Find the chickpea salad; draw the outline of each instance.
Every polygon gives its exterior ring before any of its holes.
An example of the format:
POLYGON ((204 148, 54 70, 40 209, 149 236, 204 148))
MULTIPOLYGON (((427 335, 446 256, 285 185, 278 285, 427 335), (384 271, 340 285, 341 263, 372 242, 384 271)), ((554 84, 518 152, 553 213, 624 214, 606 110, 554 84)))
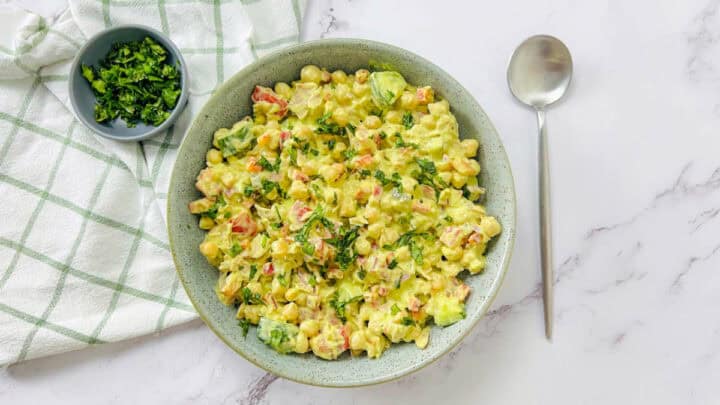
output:
POLYGON ((487 243, 502 231, 499 223, 479 202, 485 191, 478 183, 477 140, 460 140, 456 121, 446 100, 438 100, 431 87, 415 87, 394 71, 331 72, 311 65, 302 68, 299 81, 275 84, 273 89, 257 85, 252 93, 253 115, 214 133, 213 148, 206 153, 207 166, 198 174, 196 186, 205 197, 190 203, 189 211, 200 216, 199 227, 208 231, 199 250, 219 272, 216 293, 222 303, 237 307, 238 333, 247 335, 251 325, 257 325, 257 337, 280 353, 311 353, 326 360, 336 359, 344 352, 378 358, 392 343, 413 342, 421 349, 428 345, 432 324, 444 327, 463 319, 470 287, 457 276, 462 272, 482 273, 487 243))

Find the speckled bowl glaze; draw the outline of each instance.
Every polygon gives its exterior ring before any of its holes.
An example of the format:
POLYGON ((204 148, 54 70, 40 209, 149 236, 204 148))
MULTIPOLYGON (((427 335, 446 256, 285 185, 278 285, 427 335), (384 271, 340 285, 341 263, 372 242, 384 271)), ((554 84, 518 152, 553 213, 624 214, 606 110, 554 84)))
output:
POLYGON ((223 85, 207 103, 195 119, 179 150, 171 181, 168 198, 168 227, 171 246, 178 273, 188 295, 203 320, 228 346, 256 365, 284 378, 311 385, 342 387, 369 385, 395 379, 417 370, 437 359, 457 345, 485 313, 498 291, 509 263, 516 230, 514 183, 506 153, 491 122, 470 93, 445 72, 425 59, 397 47, 371 41, 352 39, 332 39, 304 43, 267 56, 241 70, 223 85), (346 354, 336 361, 326 361, 311 355, 280 355, 257 339, 254 329, 244 339, 235 316, 235 309, 224 305, 217 299, 214 290, 218 273, 197 250, 205 234, 197 225, 198 219, 187 211, 187 203, 202 196, 194 187, 196 175, 205 165, 205 155, 211 144, 214 131, 231 125, 252 112, 250 95, 255 85, 271 86, 278 81, 289 82, 298 78, 300 69, 308 64, 350 72, 376 64, 389 66, 403 74, 410 84, 433 86, 438 96, 448 100, 459 124, 461 138, 477 138, 481 145, 479 160, 482 166, 481 183, 488 189, 484 203, 488 212, 497 217, 504 230, 488 248, 486 269, 482 274, 465 278, 473 290, 467 301, 467 318, 446 328, 433 327, 428 347, 422 351, 413 344, 394 344, 378 359, 369 359, 364 356, 354 358, 346 354))

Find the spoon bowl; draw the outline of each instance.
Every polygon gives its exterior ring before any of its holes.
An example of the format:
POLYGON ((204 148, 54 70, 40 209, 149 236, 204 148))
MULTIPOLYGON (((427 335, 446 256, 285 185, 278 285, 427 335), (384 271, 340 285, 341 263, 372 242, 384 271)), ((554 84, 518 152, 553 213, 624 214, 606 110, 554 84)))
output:
POLYGON ((546 35, 537 35, 527 39, 517 47, 511 58, 507 73, 507 80, 513 95, 521 102, 537 109, 541 109, 559 100, 565 93, 570 84, 573 68, 571 55, 567 47, 557 38, 546 35))

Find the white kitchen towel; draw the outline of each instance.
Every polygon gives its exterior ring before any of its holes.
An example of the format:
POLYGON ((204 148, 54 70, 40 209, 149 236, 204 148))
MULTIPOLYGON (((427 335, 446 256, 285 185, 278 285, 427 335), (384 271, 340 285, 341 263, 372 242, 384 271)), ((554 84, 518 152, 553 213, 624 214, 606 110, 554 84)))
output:
POLYGON ((235 71, 265 53, 298 42, 305 0, 71 0, 68 9, 53 22, 0 1, 0 219, 0 365, 106 342, 116 341, 160 330, 197 317, 179 284, 168 246, 164 216, 169 177, 179 144, 195 113, 218 86, 235 71), (88 37, 108 27, 128 23, 148 25, 166 33, 181 50, 189 68, 190 96, 186 109, 173 128, 153 139, 139 143, 120 143, 99 138, 76 120, 69 108, 67 83, 70 61, 88 37))

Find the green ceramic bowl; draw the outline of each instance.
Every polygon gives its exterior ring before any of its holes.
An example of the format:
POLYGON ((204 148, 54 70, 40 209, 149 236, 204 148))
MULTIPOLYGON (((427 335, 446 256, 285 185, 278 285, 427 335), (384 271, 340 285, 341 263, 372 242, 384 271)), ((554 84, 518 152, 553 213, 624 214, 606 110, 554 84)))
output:
POLYGON ((394 379, 415 371, 437 359, 457 345, 485 313, 499 289, 509 263, 516 231, 514 183, 508 159, 493 125, 469 92, 445 72, 425 59, 397 47, 371 41, 352 39, 332 39, 304 43, 267 56, 241 70, 219 88, 195 119, 178 152, 168 195, 168 227, 171 247, 179 276, 188 295, 202 319, 228 346, 256 365, 284 378, 312 385, 344 387, 374 384, 394 379), (194 186, 196 176, 205 165, 205 155, 210 146, 215 129, 229 126, 252 112, 250 95, 255 85, 271 86, 278 81, 289 82, 298 78, 300 69, 308 64, 350 72, 376 64, 391 66, 405 77, 409 83, 432 86, 440 97, 448 100, 459 124, 461 138, 477 138, 480 142, 481 183, 488 189, 485 204, 488 212, 497 217, 504 230, 488 248, 486 269, 482 274, 465 278, 473 290, 467 301, 467 318, 446 328, 433 327, 428 347, 422 351, 413 344, 394 344, 379 359, 355 358, 345 355, 335 361, 326 361, 311 355, 281 355, 258 340, 253 329, 244 339, 235 316, 235 310, 220 303, 214 292, 218 273, 197 250, 205 234, 198 227, 198 218, 188 213, 187 204, 201 196, 194 186))

